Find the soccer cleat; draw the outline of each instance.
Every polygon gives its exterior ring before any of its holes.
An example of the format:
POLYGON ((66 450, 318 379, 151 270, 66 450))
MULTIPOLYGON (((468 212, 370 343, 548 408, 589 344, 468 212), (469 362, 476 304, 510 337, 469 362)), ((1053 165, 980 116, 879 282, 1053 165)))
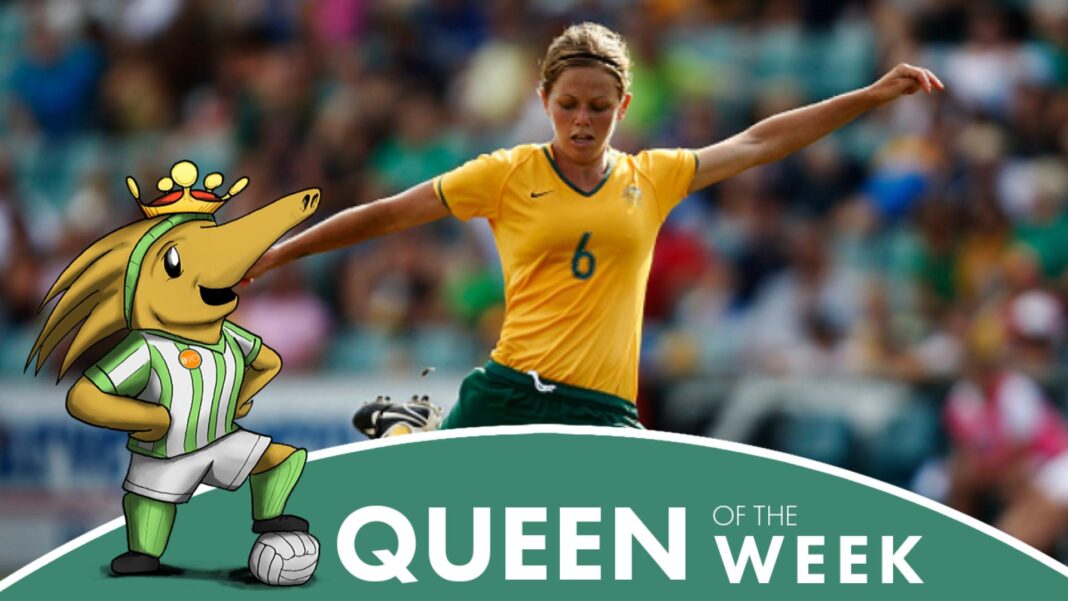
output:
POLYGON ((281 515, 274 518, 253 521, 252 531, 257 534, 273 532, 309 532, 309 523, 302 518, 292 515, 281 515))
POLYGON ((443 417, 442 409, 432 404, 427 396, 413 395, 409 402, 395 403, 388 397, 380 396, 373 401, 365 403, 354 415, 353 424, 355 428, 370 438, 375 439, 403 433, 425 432, 436 430, 441 424, 443 417))
POLYGON ((128 551, 112 559, 111 570, 115 575, 146 575, 160 572, 160 563, 157 557, 134 551, 128 551))

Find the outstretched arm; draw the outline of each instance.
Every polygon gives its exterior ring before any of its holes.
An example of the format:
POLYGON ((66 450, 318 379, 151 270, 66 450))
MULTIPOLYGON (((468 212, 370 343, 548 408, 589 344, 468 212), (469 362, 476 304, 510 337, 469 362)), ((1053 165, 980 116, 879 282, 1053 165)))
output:
POLYGON ((763 120, 743 132, 716 144, 697 150, 699 165, 690 188, 691 193, 755 166, 779 160, 808 145, 851 121, 860 115, 904 95, 912 94, 922 89, 927 93, 944 89, 942 82, 929 70, 905 64, 899 64, 876 82, 867 87, 836 96, 824 101, 778 114, 763 120))
POLYGON ((436 196, 431 182, 427 181, 397 195, 345 210, 284 242, 276 245, 267 251, 248 272, 246 278, 251 279, 297 258, 353 245, 372 238, 400 231, 436 220, 449 215, 448 210, 436 196))

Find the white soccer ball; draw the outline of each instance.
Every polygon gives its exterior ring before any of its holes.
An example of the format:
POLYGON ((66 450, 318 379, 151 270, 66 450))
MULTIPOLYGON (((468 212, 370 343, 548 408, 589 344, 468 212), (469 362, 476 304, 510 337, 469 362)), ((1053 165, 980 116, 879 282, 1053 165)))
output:
POLYGON ((260 535, 253 546, 249 558, 249 568, 255 579, 272 586, 290 586, 303 584, 309 580, 315 570, 319 556, 319 541, 307 532, 273 532, 260 535))

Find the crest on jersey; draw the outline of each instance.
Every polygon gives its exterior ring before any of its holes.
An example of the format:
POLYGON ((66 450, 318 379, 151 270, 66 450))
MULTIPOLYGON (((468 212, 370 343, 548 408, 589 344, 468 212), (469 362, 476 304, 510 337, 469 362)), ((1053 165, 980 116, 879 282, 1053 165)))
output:
POLYGON ((624 200, 631 206, 635 207, 640 206, 643 193, 640 187, 635 184, 631 184, 625 188, 622 196, 624 200))

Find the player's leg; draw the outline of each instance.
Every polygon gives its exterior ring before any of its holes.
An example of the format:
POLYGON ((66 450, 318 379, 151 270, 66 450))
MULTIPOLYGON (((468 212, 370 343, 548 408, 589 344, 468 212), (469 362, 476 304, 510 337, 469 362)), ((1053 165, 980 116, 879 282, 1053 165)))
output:
POLYGON ((271 443, 252 470, 249 480, 252 496, 253 531, 257 533, 288 531, 308 531, 308 521, 296 516, 283 514, 285 506, 301 475, 307 458, 307 450, 277 443, 271 443))
POLYGON ((114 559, 111 564, 112 571, 118 575, 146 574, 158 571, 160 565, 159 560, 167 545, 173 526, 176 508, 174 503, 156 500, 133 493, 127 493, 123 499, 124 515, 127 527, 128 551, 114 559))

